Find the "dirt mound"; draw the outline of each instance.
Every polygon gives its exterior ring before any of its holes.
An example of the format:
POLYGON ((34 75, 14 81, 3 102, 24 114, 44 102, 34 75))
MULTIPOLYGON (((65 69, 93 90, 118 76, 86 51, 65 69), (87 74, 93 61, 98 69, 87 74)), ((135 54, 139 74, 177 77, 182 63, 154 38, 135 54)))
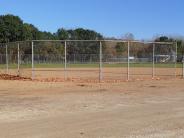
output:
POLYGON ((0 74, 0 79, 3 80, 31 80, 31 78, 22 77, 14 75, 2 74, 0 74))
POLYGON ((40 79, 34 79, 34 81, 43 82, 64 82, 65 80, 66 79, 58 78, 44 78, 40 79))
MULTIPOLYGON (((22 77, 17 75, 1 74, 0 75, 0 80, 13 80, 28 81, 46 82, 70 82, 85 83, 99 83, 98 79, 89 79, 73 78, 66 78, 68 79, 60 78, 42 78, 38 79, 38 78, 33 79, 28 77, 22 77)), ((100 82, 101 83, 113 83, 128 82, 125 80, 105 80, 104 78, 104 80, 100 82)), ((153 79, 133 79, 130 81, 137 81, 152 80, 160 80, 160 78, 155 78, 153 79)))

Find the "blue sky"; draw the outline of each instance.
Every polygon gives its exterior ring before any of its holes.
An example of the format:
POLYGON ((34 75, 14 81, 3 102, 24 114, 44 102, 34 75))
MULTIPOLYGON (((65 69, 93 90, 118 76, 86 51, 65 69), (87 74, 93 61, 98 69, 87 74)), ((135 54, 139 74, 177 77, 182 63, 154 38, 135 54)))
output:
POLYGON ((24 21, 33 24, 41 30, 56 32, 58 28, 64 27, 68 29, 73 28, 82 27, 96 30, 106 36, 111 37, 111 36, 120 37, 124 34, 130 32, 134 34, 137 39, 147 39, 151 38, 156 35, 160 34, 173 35, 184 35, 184 0, 0 0, 0 14, 12 14, 20 16, 24 21))

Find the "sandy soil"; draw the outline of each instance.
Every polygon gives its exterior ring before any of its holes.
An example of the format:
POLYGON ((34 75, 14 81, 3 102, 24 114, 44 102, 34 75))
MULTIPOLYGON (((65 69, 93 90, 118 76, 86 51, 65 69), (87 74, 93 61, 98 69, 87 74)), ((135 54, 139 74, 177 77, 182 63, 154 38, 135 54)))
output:
MULTIPOLYGON (((81 80, 99 80, 99 68, 68 68, 66 72, 65 72, 63 68, 35 68, 34 75, 36 79, 45 78, 64 78, 65 74, 66 76, 66 77, 70 79, 73 78, 81 80)), ((126 81, 127 79, 127 68, 122 68, 118 67, 120 68, 103 68, 102 73, 103 78, 105 81, 108 80, 121 80, 126 81)), ((152 79, 152 68, 145 67, 147 68, 139 67, 133 67, 135 68, 130 68, 130 78, 131 80, 142 79, 152 79)), ((175 78, 175 74, 178 78, 182 76, 182 70, 181 68, 177 68, 175 71, 175 68, 155 68, 155 78, 175 78)), ((21 69, 20 71, 20 75, 23 77, 30 77, 32 76, 32 72, 31 69, 21 69)), ((9 72, 9 74, 13 75, 17 75, 17 70, 15 69, 10 69, 9 72)), ((6 73, 6 70, 1 70, 2 73, 6 73)))
POLYGON ((108 83, 99 84, 91 83, 57 83, 22 81, 0 81, 0 138, 71 138, 156 138, 184 138, 184 80, 178 79, 171 79, 173 80, 135 81, 136 82, 108 83))

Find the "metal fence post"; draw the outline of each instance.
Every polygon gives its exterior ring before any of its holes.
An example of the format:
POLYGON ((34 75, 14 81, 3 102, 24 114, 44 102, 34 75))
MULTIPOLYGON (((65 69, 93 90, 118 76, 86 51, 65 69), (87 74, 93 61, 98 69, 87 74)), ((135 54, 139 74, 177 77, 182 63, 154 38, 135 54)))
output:
POLYGON ((174 69, 175 67, 174 75, 176 79, 177 76, 177 59, 178 55, 177 57, 178 52, 177 48, 178 49, 177 41, 176 43, 175 41, 175 49, 176 47, 175 52, 176 52, 175 57, 175 66, 174 69))
POLYGON ((33 75, 35 75, 34 72, 34 42, 33 41, 31 42, 32 48, 32 80, 33 80, 35 76, 33 75))
POLYGON ((99 67, 99 82, 101 82, 103 78, 102 73, 102 67, 103 69, 102 64, 102 42, 100 40, 100 51, 99 56, 100 60, 99 67))
POLYGON ((182 77, 184 80, 184 58, 182 61, 182 77))
POLYGON ((6 74, 10 73, 9 72, 9 64, 8 51, 8 45, 6 43, 6 74))
POLYGON ((65 52, 65 57, 64 70, 64 78, 66 81, 67 77, 67 42, 65 40, 65 48, 64 46, 65 52))
POLYGON ((152 79, 156 78, 155 77, 155 43, 153 43, 153 51, 152 64, 152 79))
POLYGON ((20 76, 20 49, 19 42, 17 46, 18 52, 17 50, 18 54, 17 52, 18 56, 17 54, 18 66, 18 76, 20 76))
POLYGON ((131 80, 130 79, 130 41, 128 41, 128 52, 127 50, 128 54, 127 59, 128 57, 127 62, 127 81, 131 80))

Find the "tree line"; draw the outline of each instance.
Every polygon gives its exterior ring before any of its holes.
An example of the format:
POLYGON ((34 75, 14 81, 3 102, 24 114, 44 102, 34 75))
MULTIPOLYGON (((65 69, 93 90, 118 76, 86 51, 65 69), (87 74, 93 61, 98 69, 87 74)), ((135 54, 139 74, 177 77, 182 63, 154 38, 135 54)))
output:
MULTIPOLYGON (((109 38, 104 38, 104 36, 96 31, 82 28, 72 29, 68 29, 60 28, 54 33, 44 31, 40 31, 38 28, 33 25, 28 23, 24 23, 22 19, 20 17, 8 14, 9 15, 0 15, 0 43, 5 43, 18 41, 35 40, 100 40, 107 39, 109 38)), ((87 54, 98 54, 99 52, 99 44, 94 42, 93 43, 81 42, 73 43, 75 42, 69 42, 68 45, 67 53, 70 54, 76 54, 80 53, 87 54)), ((49 53, 56 54, 61 53, 64 51, 63 47, 63 43, 61 48, 57 45, 62 45, 56 43, 54 44, 50 42, 41 42, 38 44, 40 47, 37 51, 44 54, 51 54, 49 53)), ((103 50, 110 54, 120 55, 124 54, 127 49, 124 43, 118 43, 114 44, 113 48, 115 49, 114 51, 108 47, 108 44, 104 43, 103 44, 103 50)), ((178 52, 180 55, 184 55, 184 44, 183 40, 174 38, 172 38, 165 36, 161 36, 156 38, 154 41, 157 42, 157 41, 164 42, 177 42, 178 46, 178 52)), ((138 44, 134 44, 137 46, 132 49, 135 53, 139 53, 136 55, 144 55, 141 52, 140 48, 136 48, 140 45, 138 44)), ((134 38, 133 34, 129 33, 122 39, 128 39, 133 40, 134 38)), ((148 53, 151 49, 147 47, 142 52, 148 53)), ((31 49, 30 48, 26 49, 26 47, 24 53, 30 53, 31 49)), ((115 39, 117 38, 112 38, 115 39)))
MULTIPOLYGON (((176 55, 177 53, 177 60, 181 62, 184 58, 184 43, 183 39, 180 39, 176 37, 170 37, 166 36, 162 35, 164 36, 160 36, 153 40, 155 41, 152 42, 167 42, 170 44, 165 43, 161 44, 155 43, 155 46, 154 51, 156 55, 176 55)), ((131 56, 137 57, 139 58, 152 57, 153 51, 153 44, 144 44, 140 42, 135 42, 130 44, 130 50, 131 56)), ((115 47, 116 53, 118 55, 122 56, 122 55, 126 56, 127 54, 127 44, 125 43, 119 43, 121 42, 117 43, 115 47)))
MULTIPOLYGON (((33 25, 32 24, 24 23, 22 19, 20 17, 8 14, 9 15, 1 15, 0 18, 0 43, 5 43, 18 41, 37 40, 100 40, 104 39, 103 35, 93 30, 81 28, 73 29, 68 29, 60 28, 54 33, 43 31, 41 31, 33 25)), ((73 42, 69 43, 70 47, 68 50, 68 53, 77 53, 81 52, 86 53, 86 52, 91 53, 97 53, 98 44, 95 43, 87 44, 83 42, 77 43, 71 43, 73 42)), ((56 43, 54 44, 50 42, 40 42, 38 45, 40 46, 38 51, 42 54, 50 54, 50 53, 55 54, 62 53, 64 48, 60 48, 65 44, 60 44, 56 43), (58 45, 60 45, 59 49, 58 45)), ((32 52, 30 47, 26 48, 25 47, 23 53, 27 54, 32 52)), ((15 49, 14 51, 10 53, 16 53, 15 49)))
POLYGON ((20 17, 8 14, 9 15, 1 15, 0 18, 0 43, 13 42, 17 41, 34 40, 62 40, 66 39, 75 40, 75 39, 82 40, 80 39, 87 40, 96 40, 103 39, 103 36, 95 31, 87 29, 79 28, 75 29, 71 29, 67 30, 63 28, 58 29, 57 32, 53 33, 44 31, 41 31, 33 25, 32 24, 24 23, 22 19, 20 17))

